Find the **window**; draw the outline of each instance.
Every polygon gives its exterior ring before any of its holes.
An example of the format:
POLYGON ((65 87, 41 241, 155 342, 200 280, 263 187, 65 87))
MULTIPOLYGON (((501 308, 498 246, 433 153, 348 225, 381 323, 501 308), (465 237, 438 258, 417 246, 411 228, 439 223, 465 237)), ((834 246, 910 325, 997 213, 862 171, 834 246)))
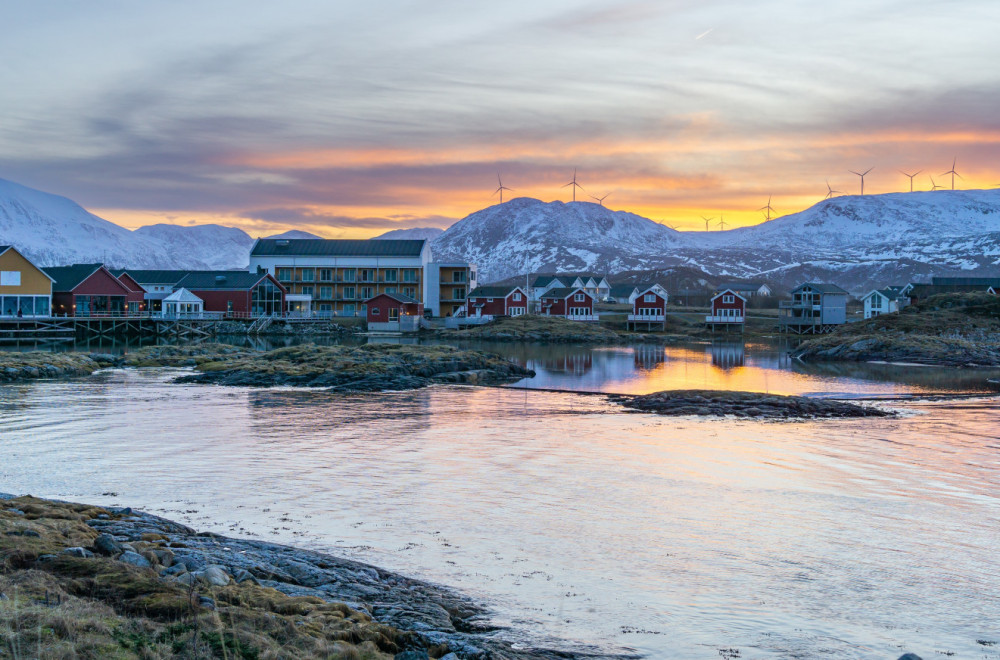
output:
POLYGON ((292 268, 278 268, 277 271, 278 280, 282 282, 288 282, 292 280, 292 268))
POLYGON ((725 304, 730 304, 735 302, 735 296, 733 295, 724 295, 721 301, 725 304))
POLYGON ((470 271, 469 273, 469 277, 470 281, 475 281, 476 279, 476 275, 475 271, 470 271))
POLYGON ((0 271, 0 286, 21 286, 21 271, 0 271))
POLYGON ((312 296, 314 292, 314 287, 312 286, 302 286, 301 289, 301 293, 304 295, 308 295, 312 296))
POLYGON ((644 302, 651 303, 655 302, 656 298, 656 294, 648 293, 644 295, 644 302))
POLYGON ((233 301, 228 299, 227 304, 227 313, 231 314, 233 311, 233 301))
POLYGON ((343 274, 343 282, 356 282, 356 269, 344 269, 343 274))
POLYGON ((320 269, 320 281, 325 282, 333 282, 333 269, 320 269))
POLYGON ((512 297, 512 300, 518 302, 522 300, 522 296, 520 292, 515 292, 512 297))
POLYGON ((403 294, 415 298, 416 296, 416 291, 415 287, 403 287, 403 294))
POLYGON ((396 293, 396 287, 394 286, 389 286, 385 287, 385 293, 396 293))
POLYGON ((385 270, 384 275, 384 281, 387 282, 393 282, 393 283, 398 281, 398 271, 394 269, 389 270, 385 270))
POLYGON ((465 296, 466 292, 464 288, 454 288, 452 294, 452 299, 456 300, 463 299, 465 296))
POLYGON ((333 297, 333 287, 329 286, 320 286, 320 299, 325 300, 331 300, 333 297))
POLYGON ((459 270, 452 273, 453 278, 452 281, 458 283, 465 282, 465 271, 459 270))
POLYGON ((353 299, 356 297, 355 292, 355 287, 350 286, 348 287, 344 287, 343 292, 343 299, 353 299))
POLYGON ((578 293, 574 295, 574 301, 577 302, 584 302, 585 300, 585 294, 581 293, 578 293))
POLYGON ((352 304, 345 304, 343 308, 343 314, 350 316, 354 316, 356 312, 355 304, 351 303, 352 304))
POLYGON ((372 298, 374 294, 374 290, 373 287, 368 286, 364 287, 361 287, 361 298, 366 300, 372 298))
POLYGON ((388 317, 390 321, 398 321, 399 317, 399 308, 393 307, 388 309, 388 317))
POLYGON ((361 282, 374 282, 375 278, 375 271, 372 269, 360 269, 359 278, 361 282))
POLYGON ((489 303, 495 302, 493 298, 488 298, 487 301, 489 303))
POLYGON ((417 282, 417 273, 416 269, 403 269, 402 276, 403 282, 417 282))
POLYGON ((315 270, 312 268, 305 268, 301 270, 302 276, 302 282, 311 282, 315 281, 315 270))
POLYGON ((380 313, 380 309, 377 307, 373 308, 372 307, 371 314, 374 316, 378 316, 380 313))

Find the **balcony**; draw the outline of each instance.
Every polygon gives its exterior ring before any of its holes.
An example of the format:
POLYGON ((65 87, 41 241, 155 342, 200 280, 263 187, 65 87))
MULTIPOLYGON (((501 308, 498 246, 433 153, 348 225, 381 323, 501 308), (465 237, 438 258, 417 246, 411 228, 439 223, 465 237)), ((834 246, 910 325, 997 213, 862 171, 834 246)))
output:
POLYGON ((635 321, 640 322, 664 322, 666 318, 665 314, 648 315, 640 314, 629 314, 626 319, 631 322, 635 321))
POLYGON ((707 315, 705 318, 705 323, 712 324, 724 324, 728 323, 735 324, 743 324, 745 320, 744 316, 729 316, 707 315))
POLYGON ((597 315, 591 314, 589 315, 566 315, 565 318, 571 321, 598 322, 599 318, 597 315))

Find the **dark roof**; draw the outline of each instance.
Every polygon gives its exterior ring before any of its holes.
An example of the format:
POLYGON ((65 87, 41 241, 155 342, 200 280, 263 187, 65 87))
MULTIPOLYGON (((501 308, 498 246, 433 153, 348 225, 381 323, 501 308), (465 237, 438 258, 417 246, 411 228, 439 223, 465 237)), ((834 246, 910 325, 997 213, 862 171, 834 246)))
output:
POLYGON ((178 288, 185 288, 192 291, 199 290, 217 290, 250 289, 268 274, 255 272, 239 271, 193 271, 186 275, 174 285, 178 288))
MULTIPOLYGON (((49 267, 42 269, 53 281, 52 291, 68 292, 72 290, 102 267, 100 263, 92 264, 74 264, 69 266, 49 267)), ((122 287, 127 289, 124 284, 122 287)))
POLYGON ((488 298, 505 297, 516 289, 522 288, 515 285, 509 286, 481 286, 477 287, 468 294, 467 298, 487 297, 488 298))
POLYGON ((910 297, 901 293, 903 287, 891 286, 871 292, 872 293, 878 293, 890 300, 905 300, 910 297))
POLYGON ((420 301, 404 294, 392 292, 387 292, 383 293, 380 293, 368 299, 369 301, 380 296, 386 296, 401 303, 408 304, 420 304, 420 301))
POLYGON ((745 291, 756 291, 766 284, 762 282, 739 281, 721 282, 716 288, 717 291, 721 291, 727 289, 733 290, 734 292, 745 291))
POLYGON ((957 285, 970 286, 968 285, 989 287, 992 286, 1000 286, 1000 277, 932 277, 931 285, 957 285))
POLYGON ((640 288, 635 285, 615 285, 610 288, 610 295, 613 297, 621 297, 624 295, 630 295, 640 288))
POLYGON ((252 248, 251 256, 281 256, 285 255, 310 256, 419 257, 426 240, 343 240, 321 239, 259 239, 252 248))
POLYGON ((554 288, 543 294, 542 295, 543 298, 556 298, 563 299, 577 291, 585 293, 582 288, 576 287, 563 287, 561 288, 554 288))
POLYGON ((4 253, 5 252, 13 246, 7 245, 0 245, 0 254, 4 253))
POLYGON ((116 277, 120 277, 122 273, 126 273, 139 283, 158 284, 166 284, 171 285, 175 284, 192 271, 188 270, 154 270, 132 269, 114 269, 110 271, 116 277))
POLYGON ((543 275, 535 278, 535 279, 532 283, 532 287, 544 287, 551 283, 554 280, 559 279, 561 283, 564 278, 560 276, 550 275, 543 275))
POLYGON ((808 286, 814 290, 824 294, 840 294, 847 295, 847 291, 834 284, 826 283, 807 282, 795 287, 792 291, 797 291, 802 288, 808 286))

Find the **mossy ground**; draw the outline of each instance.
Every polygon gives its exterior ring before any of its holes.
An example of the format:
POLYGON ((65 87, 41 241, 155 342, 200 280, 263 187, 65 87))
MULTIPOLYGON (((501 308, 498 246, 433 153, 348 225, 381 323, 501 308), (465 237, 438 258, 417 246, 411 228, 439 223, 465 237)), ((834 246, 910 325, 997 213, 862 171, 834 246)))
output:
MULTIPOLYGON (((385 659, 402 649, 411 634, 379 623, 345 605, 310 597, 294 597, 248 582, 220 587, 188 587, 160 578, 153 568, 141 568, 106 557, 80 558, 65 554, 65 548, 91 546, 98 533, 85 522, 100 515, 117 516, 112 512, 96 507, 24 497, 0 502, 0 658, 236 658, 253 659, 306 658, 385 659), (215 610, 206 605, 205 598, 213 599, 215 610)), ((137 544, 137 550, 147 553, 165 542, 157 539, 137 544)), ((432 649, 432 657, 443 654, 446 649, 432 649)))

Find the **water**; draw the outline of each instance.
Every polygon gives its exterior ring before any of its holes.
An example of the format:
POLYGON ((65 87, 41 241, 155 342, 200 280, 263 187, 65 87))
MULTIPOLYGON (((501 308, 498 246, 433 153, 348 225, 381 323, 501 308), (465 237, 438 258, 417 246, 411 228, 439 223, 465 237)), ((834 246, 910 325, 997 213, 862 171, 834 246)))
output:
MULTIPOLYGON (((900 418, 778 423, 661 417, 621 413, 601 397, 510 389, 438 387, 412 392, 343 397, 319 391, 265 390, 174 385, 165 370, 111 370, 85 380, 8 385, 0 389, 0 490, 146 508, 202 529, 328 551, 462 589, 489 604, 515 641, 546 639, 569 649, 634 650, 652 657, 718 658, 737 648, 741 658, 895 658, 906 649, 928 657, 999 658, 996 648, 976 643, 1000 639, 1000 439, 1000 418, 993 399, 905 404, 900 418)), ((844 380, 774 368, 782 383, 831 383, 829 391, 859 384, 906 389, 883 381, 844 380)), ((665 365, 712 360, 705 352, 681 358, 671 353, 665 365)), ((595 361, 622 359, 617 350, 591 352, 595 361)), ((613 389, 636 381, 622 376, 613 389)), ((687 374, 708 374, 689 365, 687 374)))

